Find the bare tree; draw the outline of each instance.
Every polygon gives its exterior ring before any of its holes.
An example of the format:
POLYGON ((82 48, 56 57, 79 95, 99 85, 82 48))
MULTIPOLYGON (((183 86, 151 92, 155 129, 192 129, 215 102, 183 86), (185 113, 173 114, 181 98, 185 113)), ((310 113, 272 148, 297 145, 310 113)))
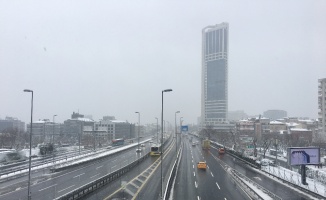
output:
POLYGON ((215 132, 217 132, 211 127, 213 126, 206 126, 205 128, 201 130, 199 134, 201 137, 202 138, 206 138, 211 139, 215 132))
POLYGON ((267 150, 271 144, 273 142, 271 140, 265 139, 263 142, 262 147, 263 145, 263 158, 265 158, 265 155, 267 150))

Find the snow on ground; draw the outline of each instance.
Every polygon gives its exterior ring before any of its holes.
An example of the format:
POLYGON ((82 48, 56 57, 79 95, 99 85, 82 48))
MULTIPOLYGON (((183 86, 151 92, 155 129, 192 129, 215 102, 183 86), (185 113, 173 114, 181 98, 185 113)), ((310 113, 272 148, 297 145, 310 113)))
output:
MULTIPOLYGON (((79 156, 71 157, 66 159, 58 160, 54 163, 49 163, 31 168, 31 170, 37 170, 54 166, 56 166, 60 165, 60 167, 72 165, 79 163, 80 163, 91 160, 97 158, 107 156, 126 149, 139 145, 136 143, 132 144, 130 144, 122 147, 111 150, 101 150, 99 154, 99 152, 93 152, 85 154, 79 156)), ((30 170, 26 169, 25 169, 17 172, 15 172, 0 176, 0 179, 3 179, 26 173, 30 170)), ((141 142, 142 143, 144 143, 151 140, 149 139, 141 142)), ((35 150, 33 154, 32 150, 32 155, 38 151, 35 150)), ((29 155, 29 151, 28 149, 28 153, 29 155)))

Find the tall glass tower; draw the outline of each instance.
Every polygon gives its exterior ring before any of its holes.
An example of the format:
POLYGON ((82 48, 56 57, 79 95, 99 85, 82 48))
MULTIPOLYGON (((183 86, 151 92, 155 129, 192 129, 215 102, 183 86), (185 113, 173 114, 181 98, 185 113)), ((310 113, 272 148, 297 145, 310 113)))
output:
POLYGON ((229 28, 228 23, 222 23, 214 26, 210 26, 206 27, 202 30, 202 82, 201 109, 201 116, 202 126, 208 126, 215 127, 221 124, 227 123, 228 103, 228 36, 228 32, 229 28))

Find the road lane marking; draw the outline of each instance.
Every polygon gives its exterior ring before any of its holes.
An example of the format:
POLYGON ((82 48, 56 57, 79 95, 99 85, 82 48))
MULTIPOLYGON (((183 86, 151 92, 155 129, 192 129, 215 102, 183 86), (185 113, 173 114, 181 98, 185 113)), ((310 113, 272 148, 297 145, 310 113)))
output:
POLYGON ((192 162, 194 162, 193 159, 192 162))
POLYGON ((75 186, 76 185, 72 185, 68 187, 58 191, 58 193, 59 193, 70 188, 75 186))
POLYGON ((207 165, 208 170, 209 168, 209 166, 207 165))
POLYGON ((78 177, 85 174, 86 173, 81 173, 83 174, 80 174, 76 176, 72 177, 74 178, 78 177))
POLYGON ((201 197, 197 196, 197 200, 200 200, 200 198, 201 197))
POLYGON ((212 177, 214 177, 213 173, 211 172, 212 177))
POLYGON ((96 167, 96 170, 103 167, 103 164, 102 166, 96 167))
POLYGON ((56 184, 49 186, 39 190, 40 191, 44 191, 42 190, 48 189, 52 187, 58 185, 56 184))
POLYGON ((216 183, 217 186, 220 190, 220 188, 217 182, 216 183))
POLYGON ((101 174, 96 174, 96 175, 89 177, 92 178, 93 178, 101 174))
POLYGON ((198 188, 197 182, 195 180, 195 187, 198 188))
POLYGON ((226 198, 223 199, 228 200, 226 198))
POLYGON ((195 177, 195 172, 193 172, 193 173, 195 177))
POLYGON ((194 164, 193 167, 194 169, 194 164))

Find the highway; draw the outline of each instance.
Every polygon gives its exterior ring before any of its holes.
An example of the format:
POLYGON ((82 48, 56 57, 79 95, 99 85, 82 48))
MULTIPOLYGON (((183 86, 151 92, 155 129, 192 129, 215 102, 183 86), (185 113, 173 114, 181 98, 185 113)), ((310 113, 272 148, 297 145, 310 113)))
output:
MULTIPOLYGON (((31 187, 32 199, 40 199, 44 200, 49 199, 53 199, 81 186, 90 182, 98 178, 114 171, 129 163, 130 163, 144 154, 150 151, 149 142, 143 149, 142 153, 136 153, 136 147, 127 150, 110 156, 102 159, 93 163, 70 168, 61 172, 53 173, 47 172, 43 174, 41 169, 41 175, 33 178, 31 182, 31 187)), ((10 184, 6 183, 1 185, 0 192, 0 199, 27 199, 27 177, 25 177, 24 181, 16 182, 10 184)))
MULTIPOLYGON (((150 157, 144 161, 116 181, 105 186, 95 193, 88 196, 86 199, 93 200, 102 199, 106 200, 118 198, 124 198, 131 199, 131 198, 148 200, 149 199, 160 199, 160 192, 161 188, 160 179, 161 175, 160 166, 160 157, 150 157), (123 188, 122 186, 124 182, 126 184, 123 188)), ((163 176, 165 177, 165 181, 163 185, 166 184, 168 173, 171 167, 171 163, 175 161, 175 141, 171 138, 167 143, 164 155, 163 164, 163 176)))
POLYGON ((259 173, 259 170, 257 170, 249 166, 227 154, 225 154, 221 156, 218 155, 218 152, 216 148, 211 148, 210 153, 211 155, 215 155, 216 158, 218 158, 215 162, 221 163, 222 165, 226 165, 238 171, 243 174, 254 182, 260 185, 285 200, 288 199, 301 199, 299 200, 311 199, 306 196, 300 193, 299 193, 291 188, 285 186, 263 174, 259 173))
POLYGON ((183 144, 184 144, 182 157, 178 171, 173 194, 173 199, 190 199, 199 200, 222 199, 226 200, 237 199, 248 199, 244 193, 235 185, 231 182, 229 176, 224 169, 210 154, 205 151, 201 151, 201 145, 192 146, 188 139, 183 138, 183 144), (197 162, 206 160, 208 167, 206 171, 197 169, 197 162))

